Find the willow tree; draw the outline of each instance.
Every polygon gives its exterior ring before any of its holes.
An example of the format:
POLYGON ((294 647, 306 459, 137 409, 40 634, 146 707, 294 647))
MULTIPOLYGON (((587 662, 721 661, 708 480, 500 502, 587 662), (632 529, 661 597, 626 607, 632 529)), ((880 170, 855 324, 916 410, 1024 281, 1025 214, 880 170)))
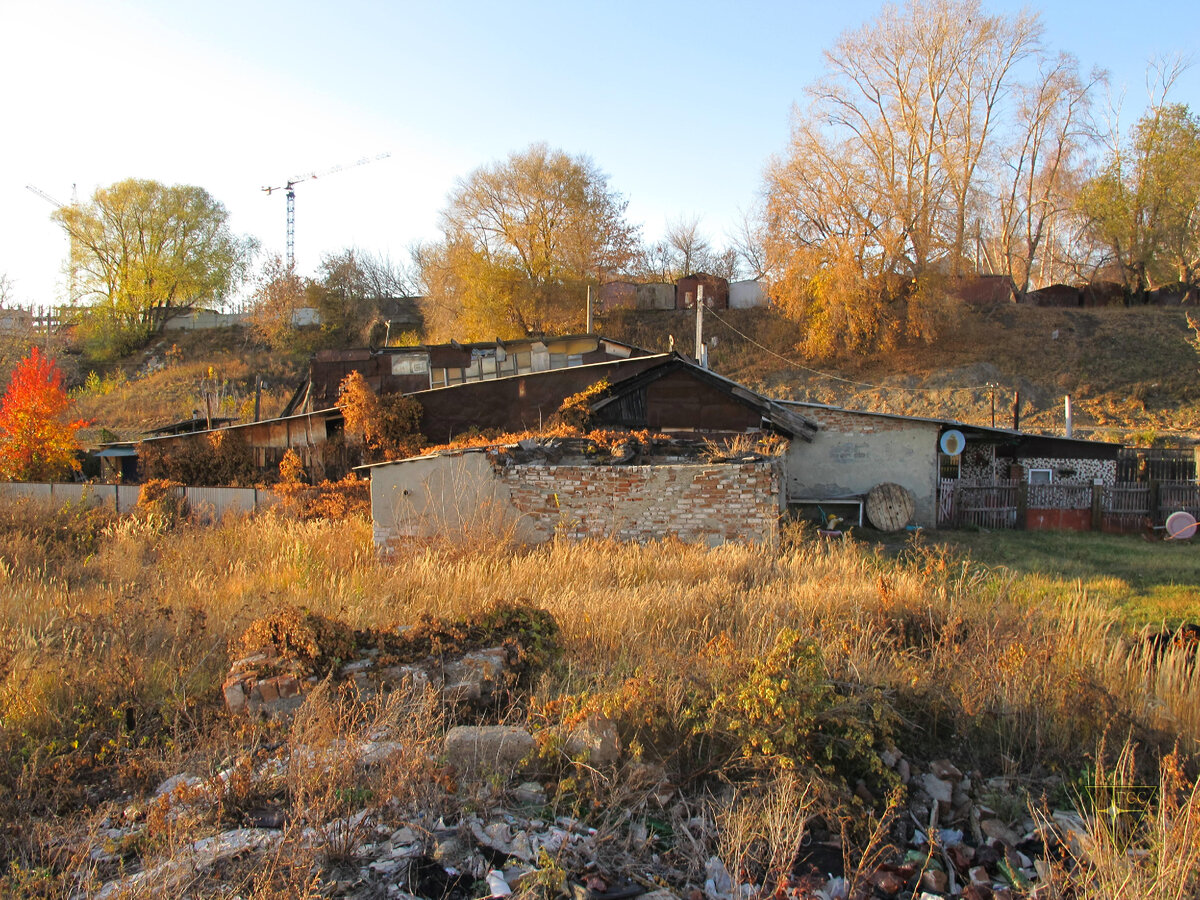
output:
POLYGON ((1200 257, 1200 120, 1186 105, 1163 102, 1153 105, 1136 124, 1128 140, 1114 139, 1099 171, 1085 186, 1079 202, 1090 230, 1117 267, 1130 291, 1136 294, 1173 280, 1196 287, 1200 257))
POLYGON ((442 240, 420 249, 417 259, 432 309, 435 329, 465 340, 519 336, 578 325, 584 318, 586 286, 623 271, 637 256, 637 230, 625 221, 626 200, 609 187, 607 178, 587 156, 572 156, 539 143, 500 162, 482 167, 458 181, 441 216, 442 240))
POLYGON ((128 179, 96 190, 90 202, 60 207, 53 216, 70 238, 72 258, 70 266, 93 329, 114 350, 128 349, 159 331, 173 314, 202 305, 221 303, 240 282, 256 244, 250 239, 238 237, 229 229, 227 209, 202 188, 185 185, 167 186, 153 180, 128 179))

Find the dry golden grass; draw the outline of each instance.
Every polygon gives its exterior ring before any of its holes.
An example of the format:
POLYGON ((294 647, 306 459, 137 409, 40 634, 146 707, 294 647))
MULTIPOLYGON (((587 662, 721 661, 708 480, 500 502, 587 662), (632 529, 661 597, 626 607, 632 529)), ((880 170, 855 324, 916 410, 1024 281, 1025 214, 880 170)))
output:
MULTIPOLYGON (((990 570, 950 551, 915 544, 895 559, 854 541, 818 542, 802 531, 789 535, 782 548, 730 545, 711 550, 670 541, 647 546, 557 542, 534 549, 515 549, 496 539, 409 547, 382 559, 372 546, 370 524, 362 519, 302 521, 277 516, 233 517, 208 528, 143 512, 121 517, 75 509, 52 511, 16 503, 0 512, 0 739, 6 766, 0 774, 0 806, 22 836, 0 839, 2 858, 49 866, 35 823, 56 815, 96 815, 123 790, 143 791, 174 772, 210 768, 254 739, 221 710, 220 689, 230 646, 254 619, 282 605, 303 607, 361 628, 411 623, 423 614, 461 619, 498 600, 525 599, 556 617, 564 655, 537 683, 538 700, 620 697, 617 715, 674 721, 695 713, 695 697, 739 684, 792 631, 815 649, 824 677, 838 687, 839 708, 859 727, 879 711, 876 743, 895 740, 907 754, 954 757, 993 772, 1050 765, 1070 774, 1101 751, 1105 739, 1139 741, 1148 766, 1175 741, 1185 761, 1200 754, 1200 687, 1183 648, 1156 655, 1140 636, 1123 631, 1118 614, 1077 588, 1050 599, 1002 570, 990 570)), ((363 733, 362 718, 340 727, 333 699, 314 709, 299 734, 363 733)), ((696 775, 728 758, 645 745, 645 753, 696 775)), ((290 790, 293 802, 316 811, 345 797, 300 780, 290 790)), ((767 840, 785 849, 796 837, 797 824, 776 820, 767 840)), ((666 742, 676 732, 662 726, 638 732, 666 742)), ((299 886, 308 869, 275 874, 299 886)))

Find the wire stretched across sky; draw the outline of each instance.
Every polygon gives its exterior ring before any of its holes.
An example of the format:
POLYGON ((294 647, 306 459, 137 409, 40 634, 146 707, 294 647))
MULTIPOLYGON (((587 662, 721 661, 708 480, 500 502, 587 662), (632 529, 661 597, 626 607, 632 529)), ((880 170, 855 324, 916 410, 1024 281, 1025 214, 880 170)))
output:
POLYGON ((740 337, 758 348, 792 367, 806 371, 810 373, 854 386, 878 390, 903 391, 914 393, 933 393, 970 391, 994 389, 995 385, 987 384, 972 386, 937 388, 915 388, 896 386, 888 386, 857 381, 830 373, 821 371, 792 360, 763 345, 736 328, 714 311, 706 307, 705 316, 710 315, 740 337))

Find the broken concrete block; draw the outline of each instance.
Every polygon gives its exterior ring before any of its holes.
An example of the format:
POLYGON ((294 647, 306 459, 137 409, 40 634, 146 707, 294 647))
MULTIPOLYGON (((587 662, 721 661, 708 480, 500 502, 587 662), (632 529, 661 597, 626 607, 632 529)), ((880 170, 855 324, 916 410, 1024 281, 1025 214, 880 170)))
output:
POLYGON ((572 759, 580 759, 593 765, 608 765, 619 761, 621 749, 619 736, 615 724, 608 718, 601 716, 591 716, 584 722, 574 727, 566 738, 565 749, 572 759))
POLYGON ((507 654, 501 647, 467 653, 459 660, 445 664, 443 671, 444 677, 443 693, 449 700, 477 700, 492 693, 503 675, 507 661, 507 654))
POLYGON ((953 795, 953 787, 951 783, 940 778, 930 772, 922 776, 921 783, 924 788, 932 798, 947 807, 951 804, 953 795))
POLYGON ((227 708, 234 713, 239 713, 246 710, 249 690, 253 682, 253 675, 235 674, 228 675, 222 689, 227 708))
POLYGON ((517 770, 523 762, 534 755, 536 747, 533 737, 524 729, 513 726, 456 726, 449 731, 445 740, 445 752, 449 762, 461 772, 511 772, 517 770))

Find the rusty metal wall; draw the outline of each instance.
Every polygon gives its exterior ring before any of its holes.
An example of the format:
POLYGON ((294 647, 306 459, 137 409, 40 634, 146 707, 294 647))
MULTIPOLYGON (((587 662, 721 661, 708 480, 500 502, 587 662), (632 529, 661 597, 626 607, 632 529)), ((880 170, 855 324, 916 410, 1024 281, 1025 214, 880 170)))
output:
POLYGON ((413 395, 425 409, 421 424, 422 434, 432 443, 444 443, 472 428, 512 431, 537 428, 554 414, 566 397, 576 393, 606 377, 612 382, 633 376, 662 362, 662 357, 639 357, 488 381, 475 382, 424 391, 413 395))
POLYGON ((761 426, 763 416, 712 385, 702 382, 684 370, 671 373, 646 385, 646 420, 643 427, 654 429, 691 429, 701 431, 740 431, 761 426))

